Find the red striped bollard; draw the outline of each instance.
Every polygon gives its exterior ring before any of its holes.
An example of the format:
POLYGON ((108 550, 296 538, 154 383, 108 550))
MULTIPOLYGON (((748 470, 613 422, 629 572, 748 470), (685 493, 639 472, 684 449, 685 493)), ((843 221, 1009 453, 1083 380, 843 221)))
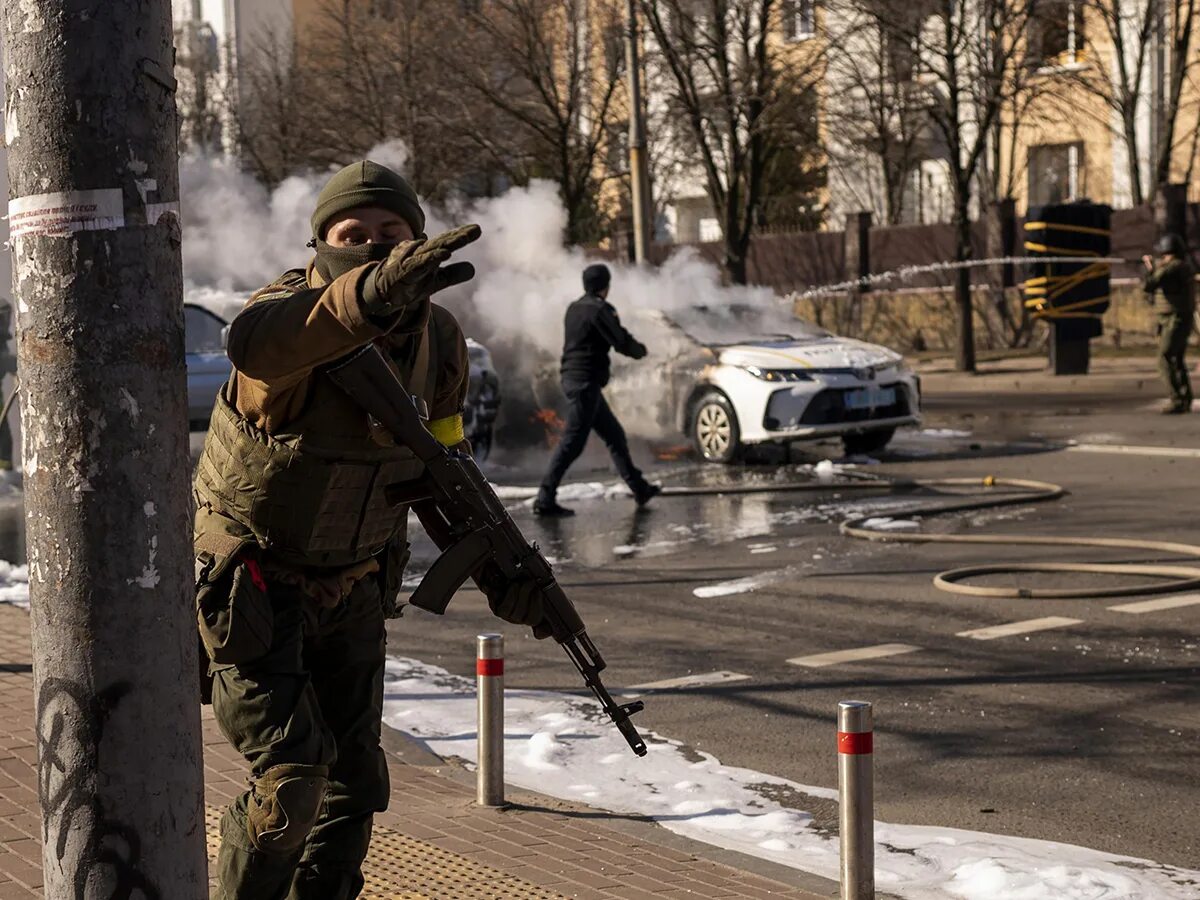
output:
POLYGON ((501 634, 490 633, 477 635, 477 688, 478 708, 477 725, 478 737, 477 804, 481 806, 496 807, 504 805, 504 710, 503 686, 504 680, 503 638, 501 634))
POLYGON ((838 707, 838 746, 841 900, 875 900, 874 873, 873 752, 873 719, 871 703, 860 701, 840 701, 838 707))

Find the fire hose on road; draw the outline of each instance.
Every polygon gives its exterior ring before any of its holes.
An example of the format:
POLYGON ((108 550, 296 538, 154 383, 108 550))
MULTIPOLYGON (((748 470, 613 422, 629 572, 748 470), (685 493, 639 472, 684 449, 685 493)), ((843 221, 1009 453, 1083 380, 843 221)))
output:
MULTIPOLYGON (((1149 563, 1003 562, 955 568, 937 575, 932 583, 942 591, 971 596, 1008 599, 1061 599, 1102 598, 1160 594, 1200 588, 1200 566, 1149 563), (983 586, 964 583, 975 577, 1016 574, 1083 574, 1146 577, 1165 580, 1106 587, 1068 588, 1035 588, 1019 586, 983 586)), ((720 488, 667 488, 664 495, 747 494, 794 492, 866 491, 909 492, 922 489, 933 490, 979 488, 982 492, 959 495, 961 499, 921 499, 887 511, 889 518, 930 518, 934 516, 1056 500, 1065 495, 1065 488, 1044 481, 990 477, 984 478, 961 478, 894 480, 871 478, 842 483, 817 482, 720 488)), ((1083 547, 1150 552, 1200 558, 1200 546, 1175 542, 1134 539, 1017 534, 955 534, 886 530, 870 524, 879 514, 857 516, 841 523, 838 530, 848 537, 882 543, 1007 545, 1011 546, 1083 547)))

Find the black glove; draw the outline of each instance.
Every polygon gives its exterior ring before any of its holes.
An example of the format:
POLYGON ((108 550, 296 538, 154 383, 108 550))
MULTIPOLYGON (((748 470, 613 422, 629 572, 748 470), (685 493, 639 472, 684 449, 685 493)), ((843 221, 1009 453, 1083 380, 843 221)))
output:
POLYGON ((502 578, 493 578, 485 591, 492 612, 500 618, 511 623, 530 626, 536 638, 542 639, 550 635, 551 631, 545 620, 545 595, 536 582, 529 578, 522 578, 509 581, 502 578))
POLYGON ((469 263, 458 263, 442 266, 454 252, 477 240, 481 234, 480 226, 471 224, 444 233, 432 239, 420 239, 399 243, 386 259, 368 276, 363 288, 363 303, 369 315, 380 317, 390 316, 440 290, 470 280, 474 275, 474 267, 469 263))

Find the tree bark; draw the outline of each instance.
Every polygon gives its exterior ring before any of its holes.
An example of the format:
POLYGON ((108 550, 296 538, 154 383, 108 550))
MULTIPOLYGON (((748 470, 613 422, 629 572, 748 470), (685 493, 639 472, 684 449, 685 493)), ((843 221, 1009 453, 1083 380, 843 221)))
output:
MULTIPOLYGON (((955 302, 958 313, 956 352, 956 370, 963 372, 976 372, 976 362, 972 298, 971 293, 971 270, 966 266, 956 269, 954 290, 955 302)), ((971 240, 971 228, 966 209, 961 209, 956 215, 956 262, 964 262, 970 260, 973 255, 971 240)))
POLYGON ((127 3, 44 0, 5 4, 8 159, 22 421, 45 893, 50 900, 122 897, 150 900, 199 900, 207 896, 196 634, 193 614, 177 158, 171 10, 169 0, 137 0, 127 3))

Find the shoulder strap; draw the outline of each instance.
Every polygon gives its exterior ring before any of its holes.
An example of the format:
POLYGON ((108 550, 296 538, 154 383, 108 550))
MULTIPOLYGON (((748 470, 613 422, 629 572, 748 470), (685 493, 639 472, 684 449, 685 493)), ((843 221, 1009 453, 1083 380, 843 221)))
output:
POLYGON ((423 330, 419 339, 413 366, 408 385, 409 392, 418 397, 424 398, 426 394, 426 388, 430 379, 430 369, 431 345, 433 341, 431 333, 433 327, 432 318, 423 330))

